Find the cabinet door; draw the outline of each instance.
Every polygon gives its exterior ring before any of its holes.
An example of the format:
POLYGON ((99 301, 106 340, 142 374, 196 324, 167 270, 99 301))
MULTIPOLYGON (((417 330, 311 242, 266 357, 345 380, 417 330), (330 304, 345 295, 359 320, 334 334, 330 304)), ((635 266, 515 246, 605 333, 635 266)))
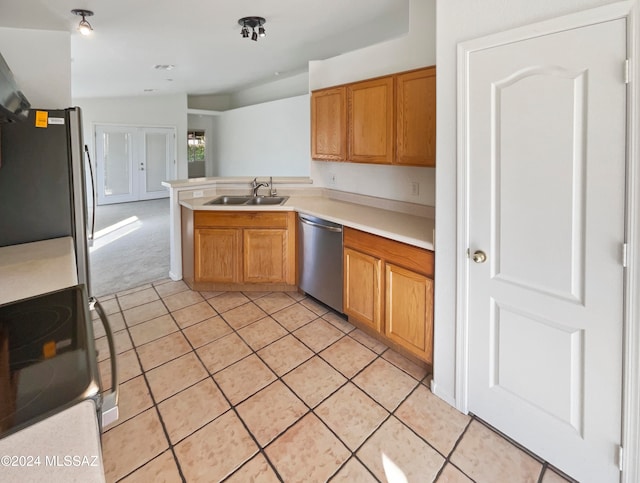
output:
POLYGON ((433 281, 425 276, 388 263, 385 266, 385 335, 392 340, 427 362, 432 363, 433 325, 433 281))
POLYGON ((349 138, 348 149, 348 160, 359 162, 389 164, 394 160, 394 81, 393 76, 347 85, 349 138))
POLYGON ((287 283, 288 277, 287 269, 288 265, 288 231, 284 229, 244 229, 243 241, 244 263, 243 279, 245 283, 287 283))
POLYGON ((345 87, 338 87, 313 92, 311 96, 311 151, 313 159, 322 160, 345 160, 347 152, 346 147, 347 140, 346 117, 346 95, 345 87))
POLYGON ((343 297, 345 314, 363 323, 380 332, 381 328, 381 304, 382 300, 381 259, 344 247, 344 274, 343 297))
POLYGON ((241 265, 240 253, 241 231, 234 228, 229 229, 223 228, 196 228, 195 233, 195 251, 194 255, 195 263, 195 282, 204 282, 236 283, 240 281, 241 265))
POLYGON ((397 75, 396 80, 397 106, 397 123, 396 127, 397 149, 395 163, 404 165, 435 166, 436 118, 436 84, 435 67, 428 68, 397 75))

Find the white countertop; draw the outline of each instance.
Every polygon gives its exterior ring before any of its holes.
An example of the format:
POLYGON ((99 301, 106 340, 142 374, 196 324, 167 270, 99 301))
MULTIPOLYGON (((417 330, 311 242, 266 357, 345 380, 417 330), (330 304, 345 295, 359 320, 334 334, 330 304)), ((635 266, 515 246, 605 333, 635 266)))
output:
POLYGON ((104 483, 105 481, 95 403, 91 400, 86 400, 52 416, 0 440, 0 480, 4 483, 59 483, 81 482, 86 483, 104 483))
POLYGON ((340 201, 320 196, 291 196, 284 205, 250 206, 224 205, 204 205, 213 197, 194 198, 180 201, 180 205, 193 210, 226 211, 293 211, 318 217, 370 233, 430 250, 434 250, 434 236, 435 220, 431 218, 376 208, 354 203, 340 201))
POLYGON ((72 236, 16 245, 0 247, 0 304, 33 296, 68 287, 78 285, 74 245, 72 236))
MULTIPOLYGON (((184 179, 163 181, 161 185, 169 189, 186 188, 190 189, 204 186, 209 187, 213 185, 250 185, 254 177, 242 176, 244 177, 205 177, 184 179)), ((286 184, 290 185, 305 184, 312 184, 311 178, 307 177, 285 177, 279 176, 273 178, 274 184, 286 184)), ((269 179, 269 177, 261 176, 257 176, 258 181, 264 181, 269 179)))

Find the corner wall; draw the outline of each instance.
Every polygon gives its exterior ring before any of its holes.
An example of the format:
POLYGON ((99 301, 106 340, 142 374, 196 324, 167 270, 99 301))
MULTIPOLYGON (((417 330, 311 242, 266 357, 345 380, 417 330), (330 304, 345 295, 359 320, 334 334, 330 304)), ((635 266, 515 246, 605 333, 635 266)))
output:
POLYGON ((310 117, 309 94, 245 107, 222 112, 218 118, 217 144, 214 156, 219 162, 217 169, 217 176, 309 176, 310 117))
POLYGON ((540 0, 536 2, 525 0, 485 0, 481 2, 471 2, 467 0, 438 0, 437 7, 437 153, 438 165, 436 179, 436 250, 435 254, 436 278, 435 292, 434 377, 436 394, 456 406, 455 326, 456 322, 456 277, 457 177, 456 165, 457 139, 456 134, 457 110, 457 44, 463 41, 614 2, 610 0, 540 0))
POLYGON ((49 109, 58 109, 71 107, 71 36, 70 32, 26 29, 0 28, 0 52, 12 71, 18 85, 33 107, 49 109))
POLYGON ((72 101, 81 108, 83 115, 83 134, 85 143, 89 146, 92 157, 95 163, 95 147, 94 130, 96 124, 111 124, 131 126, 141 126, 172 127, 176 128, 177 179, 186 179, 188 170, 187 165, 187 98, 186 93, 166 96, 131 97, 117 98, 79 98, 72 101))
MULTIPOLYGON (((409 11, 409 33, 404 37, 384 42, 322 61, 313 61, 309 63, 309 89, 313 90, 436 64, 435 29, 435 0, 411 0, 409 11)), ((367 195, 434 206, 435 202, 435 168, 384 166, 350 163, 332 163, 311 160, 311 178, 320 186, 367 195), (411 194, 411 181, 419 183, 419 195, 415 196, 411 194)))

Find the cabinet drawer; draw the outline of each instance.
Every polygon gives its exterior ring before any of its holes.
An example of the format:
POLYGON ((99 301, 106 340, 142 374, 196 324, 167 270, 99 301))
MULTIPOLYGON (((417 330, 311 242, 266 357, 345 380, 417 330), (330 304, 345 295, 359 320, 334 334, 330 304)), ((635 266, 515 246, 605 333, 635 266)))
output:
POLYGON ((397 265, 433 278, 434 270, 434 253, 431 251, 386 238, 345 227, 343 235, 344 245, 353 248, 397 265))
POLYGON ((240 227, 263 228, 287 228, 288 212, 271 212, 261 211, 257 212, 239 211, 195 211, 195 217, 194 224, 196 228, 207 227, 240 227))

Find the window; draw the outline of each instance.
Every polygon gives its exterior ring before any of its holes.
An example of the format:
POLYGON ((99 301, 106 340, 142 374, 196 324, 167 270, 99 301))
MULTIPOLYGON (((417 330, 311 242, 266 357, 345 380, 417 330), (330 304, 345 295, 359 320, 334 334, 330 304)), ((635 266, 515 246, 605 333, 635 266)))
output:
POLYGON ((205 132, 197 130, 188 130, 188 162, 190 163, 198 161, 205 161, 205 132))

